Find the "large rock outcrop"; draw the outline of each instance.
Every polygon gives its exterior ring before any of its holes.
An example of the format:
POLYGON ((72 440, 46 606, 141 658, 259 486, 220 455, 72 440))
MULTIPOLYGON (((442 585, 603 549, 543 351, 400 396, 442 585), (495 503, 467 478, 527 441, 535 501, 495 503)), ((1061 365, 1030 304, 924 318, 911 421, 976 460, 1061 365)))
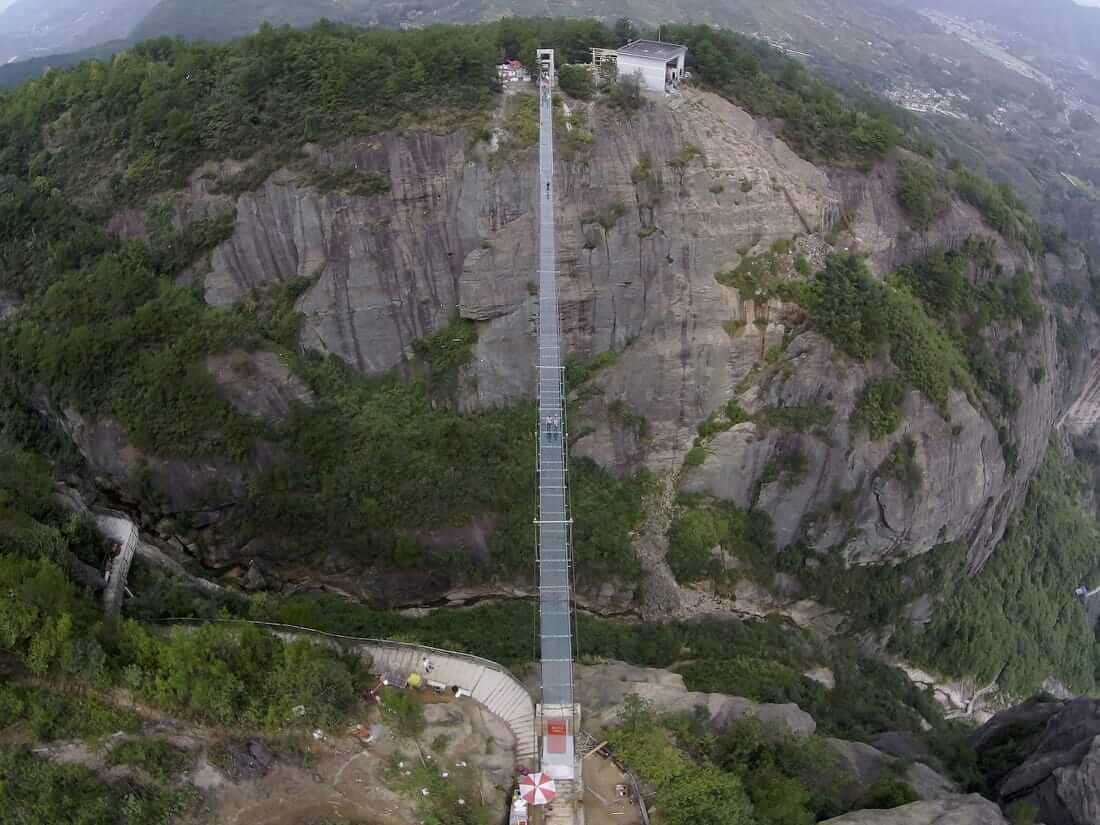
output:
POLYGON ((1002 804, 1029 803, 1038 808, 1040 821, 1048 825, 1092 825, 1100 821, 1100 700, 1088 699, 1059 700, 1047 695, 1041 695, 996 715, 970 737, 978 756, 978 765, 987 783, 997 794, 1002 804))
MULTIPOLYGON (((584 358, 608 350, 623 351, 609 390, 652 422, 648 452, 652 465, 678 465, 693 428, 726 395, 726 364, 733 359, 743 375, 751 366, 755 342, 731 340, 722 325, 741 311, 739 298, 714 282, 714 273, 738 262, 738 253, 819 226, 831 202, 826 175, 794 154, 744 112, 713 95, 695 94, 678 113, 659 106, 628 122, 601 109, 593 111, 595 140, 591 158, 561 162, 558 213, 563 325, 571 353, 584 358), (680 180, 666 162, 688 145, 702 152, 680 180), (603 227, 596 218, 619 205, 624 211, 603 227), (652 180, 635 182, 648 157, 652 180)), ((349 141, 316 157, 320 162, 388 173, 391 192, 371 199, 315 191, 287 172, 276 173, 261 189, 238 199, 236 235, 216 251, 205 283, 207 301, 220 306, 240 300, 254 287, 298 277, 318 278, 297 307, 307 316, 302 341, 308 348, 337 355, 367 373, 382 373, 409 361, 413 341, 443 326, 455 314, 480 322, 476 358, 470 370, 466 404, 481 407, 530 396, 532 385, 532 278, 536 237, 533 156, 521 154, 503 165, 470 148, 464 135, 413 134, 349 141)))
POLYGON ((615 724, 625 696, 635 695, 651 703, 661 713, 691 712, 697 709, 705 709, 716 728, 721 728, 733 721, 745 717, 754 717, 765 723, 795 734, 812 734, 816 729, 816 723, 810 715, 794 704, 761 703, 741 697, 687 691, 682 675, 665 670, 639 667, 619 662, 610 662, 599 665, 575 665, 574 670, 576 699, 584 708, 586 723, 591 729, 615 724))
MULTIPOLYGON (((985 334, 1018 404, 1004 411, 956 388, 941 411, 919 391, 906 394, 902 426, 888 438, 875 441, 851 431, 850 420, 865 382, 892 373, 888 360, 854 362, 816 334, 801 334, 748 386, 735 395, 743 408, 754 413, 766 408, 803 407, 831 410, 831 423, 803 433, 748 422, 719 435, 708 446, 709 455, 702 466, 684 473, 683 490, 710 494, 744 508, 760 509, 771 515, 780 549, 801 540, 819 552, 841 548, 850 563, 894 562, 924 553, 941 544, 962 541, 970 548, 969 569, 978 571, 1004 533, 1009 516, 1022 503, 1028 482, 1044 456, 1048 437, 1064 405, 1083 377, 1056 344, 1058 324, 1048 310, 1035 331, 1027 332, 1015 321, 985 334), (918 491, 878 473, 886 458, 909 438, 916 444, 914 459, 922 474, 918 491), (766 481, 765 467, 778 457, 797 453, 808 458, 808 471, 794 486, 782 479, 766 481)), ((896 200, 896 165, 890 160, 866 175, 849 171, 830 174, 830 195, 847 221, 849 245, 868 255, 874 271, 882 276, 938 247, 957 248, 973 233, 990 239, 1005 277, 1050 266, 1056 278, 1079 280, 1088 273, 1080 255, 1039 260, 995 235, 972 207, 957 203, 928 233, 912 234, 896 200)), ((765 333, 756 324, 744 324, 742 333, 773 347, 797 320, 797 309, 773 302, 767 307, 769 324, 765 333)), ((811 244, 800 244, 799 251, 812 252, 811 244)))
POLYGON ((821 825, 1009 825, 996 805, 976 794, 966 795, 958 795, 943 799, 917 802, 887 810, 862 810, 853 812, 826 821, 821 825))

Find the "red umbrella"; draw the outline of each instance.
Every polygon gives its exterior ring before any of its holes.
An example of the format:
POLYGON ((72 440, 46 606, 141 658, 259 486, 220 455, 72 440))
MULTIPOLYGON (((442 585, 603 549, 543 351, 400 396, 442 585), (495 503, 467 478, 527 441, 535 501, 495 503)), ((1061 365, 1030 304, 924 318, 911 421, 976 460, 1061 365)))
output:
POLYGON ((519 781, 519 788, 522 798, 530 804, 536 806, 544 805, 553 800, 556 794, 554 779, 547 774, 539 772, 521 777, 519 781))

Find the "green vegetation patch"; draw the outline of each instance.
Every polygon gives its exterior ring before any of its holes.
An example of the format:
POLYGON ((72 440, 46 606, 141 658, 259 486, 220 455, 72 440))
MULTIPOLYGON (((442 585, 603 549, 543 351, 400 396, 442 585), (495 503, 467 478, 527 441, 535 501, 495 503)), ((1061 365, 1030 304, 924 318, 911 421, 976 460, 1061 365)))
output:
MULTIPOLYGON (((342 720, 356 701, 365 677, 357 657, 343 657, 328 648, 301 641, 287 643, 252 626, 214 625, 194 629, 179 627, 164 635, 129 620, 109 629, 95 620, 97 608, 86 595, 78 594, 62 570, 52 561, 0 555, 0 590, 10 596, 0 616, 0 645, 18 656, 35 675, 71 680, 80 679, 103 685, 124 685, 144 699, 170 711, 215 724, 283 727, 296 724, 332 725, 342 720), (307 710, 300 718, 290 710, 300 704, 307 710)), ((132 730, 136 724, 131 714, 113 712, 90 701, 57 698, 13 687, 2 694, 6 711, 56 735, 96 735, 114 726, 132 730), (83 721, 61 716, 65 710, 84 711, 83 721)))
POLYGON ((511 96, 507 101, 502 125, 506 132, 505 145, 502 149, 506 154, 510 151, 527 150, 537 145, 539 136, 539 97, 533 93, 524 93, 511 96))
POLYGON ((478 802, 480 777, 472 767, 449 767, 446 771, 430 762, 414 761, 410 767, 402 767, 400 755, 394 755, 386 765, 385 774, 387 785, 415 799, 416 820, 427 825, 485 825, 493 821, 492 814, 478 802))
POLYGON ((753 807, 739 778, 707 762, 697 763, 680 752, 648 706, 632 696, 626 699, 620 713, 621 724, 607 734, 610 745, 643 782, 656 788, 656 803, 662 812, 664 821, 672 825, 754 825, 753 807))
POLYGON ((558 84, 562 91, 574 98, 582 100, 589 100, 593 96, 595 89, 589 66, 581 64, 568 64, 560 67, 558 74, 558 84))
MULTIPOLYGON (((290 546, 339 553, 358 563, 407 569, 428 566, 473 580, 500 575, 530 576, 531 523, 534 517, 535 455, 529 444, 536 425, 535 409, 529 404, 465 414, 435 399, 454 386, 455 370, 468 359, 473 327, 464 322, 435 334, 420 350, 424 375, 410 383, 393 378, 367 379, 336 359, 299 361, 297 365, 319 399, 315 405, 293 407, 284 437, 293 448, 294 459, 278 463, 254 482, 250 496, 251 514, 243 529, 245 536, 275 536, 290 546), (477 558, 459 549, 410 557, 399 538, 410 531, 463 526, 478 518, 493 520, 488 558, 477 558)), ((640 521, 645 482, 639 475, 619 480, 590 463, 575 462, 573 478, 577 524, 590 527, 575 534, 578 584, 584 588, 614 569, 624 573, 638 570, 628 536, 640 521)), ((616 356, 609 354, 590 364, 567 367, 567 375, 582 383, 616 356)))
POLYGON ((1088 626, 1084 608, 1072 595, 1080 584, 1095 585, 1098 571, 1095 551, 1100 535, 1096 522, 1077 502, 1086 480, 1084 468, 1067 465, 1053 446, 1029 487, 1027 501, 1014 518, 1005 537, 982 570, 977 575, 952 577, 943 582, 942 598, 924 635, 913 636, 904 647, 905 654, 949 674, 971 674, 983 684, 997 678, 1000 689, 1019 695, 1036 691, 1047 676, 1054 674, 1076 692, 1091 693, 1100 681, 1100 659, 1096 656, 1094 634, 1088 626))
POLYGON ((895 445, 890 454, 879 468, 878 472, 881 477, 899 482, 912 494, 916 493, 920 488, 923 482, 923 473, 919 464, 916 459, 916 443, 910 436, 906 436, 901 442, 895 445))
POLYGON ((607 350, 589 359, 581 359, 574 356, 568 357, 565 362, 565 381, 567 389, 571 391, 579 389, 590 381, 602 370, 614 365, 622 353, 612 350, 607 350))
MULTIPOLYGON (((733 721, 716 734, 706 712, 659 714, 648 704, 632 695, 624 702, 621 725, 608 732, 609 743, 618 757, 656 789, 656 804, 667 816, 670 810, 684 822, 750 822, 756 825, 807 825, 872 805, 878 809, 895 807, 914 800, 913 790, 899 778, 903 763, 896 765, 861 796, 859 782, 839 751, 823 735, 797 735, 750 717, 733 721), (716 799, 722 819, 711 819, 704 806, 716 799), (683 782, 684 794, 671 794, 670 787, 683 782), (698 808, 686 806, 692 800, 698 808)), ((944 728, 937 733, 937 739, 945 743, 958 736, 954 728, 944 728)))
POLYGON ((390 178, 388 173, 371 170, 362 170, 354 166, 323 166, 319 164, 310 164, 306 166, 305 179, 307 184, 325 192, 338 192, 348 195, 362 197, 372 197, 384 194, 390 191, 390 178))
POLYGON ((164 38, 148 41, 107 62, 92 61, 30 81, 7 95, 0 106, 0 171, 42 177, 66 193, 83 196, 116 156, 122 169, 106 181, 116 200, 136 202, 145 194, 182 187, 187 175, 205 159, 246 158, 274 147, 296 148, 306 141, 324 141, 350 134, 368 134, 403 124, 461 119, 484 111, 497 84, 495 31, 490 27, 436 26, 404 32, 321 23, 307 30, 263 26, 258 34, 229 44, 192 43, 164 38), (44 124, 51 123, 51 151, 44 153, 44 124), (324 62, 324 73, 316 72, 317 60, 324 62))
POLYGON ((684 184, 684 180, 687 172, 691 165, 696 159, 700 159, 705 163, 705 157, 701 149, 694 144, 689 143, 682 146, 669 160, 667 164, 677 175, 681 188, 684 184))
POLYGON ((400 735, 416 739, 424 730, 426 725, 422 704, 412 692, 391 687, 384 687, 381 695, 383 716, 394 728, 400 735))
POLYGON ((1028 212, 1026 207, 1008 184, 996 184, 967 169, 956 168, 950 173, 950 182, 953 189, 962 199, 975 207, 989 225, 1007 239, 1016 241, 1035 253, 1041 252, 1044 248, 1042 228, 1028 212))
POLYGON ((477 328, 471 320, 454 319, 450 324, 413 342, 413 350, 424 370, 428 392, 434 395, 443 394, 453 398, 458 386, 458 378, 461 368, 473 360, 473 349, 477 341, 477 328))
POLYGON ((189 767, 193 761, 193 755, 186 750, 163 740, 146 738, 126 741, 116 745, 109 750, 107 762, 111 765, 127 765, 141 769, 146 774, 160 783, 169 782, 189 767))
POLYGON ((705 692, 722 692, 768 703, 793 703, 804 706, 820 700, 820 695, 826 688, 805 677, 795 669, 774 660, 747 656, 737 656, 732 658, 700 660, 681 666, 678 670, 691 685, 693 690, 705 692))
POLYGON ((0 747, 0 775, 5 778, 0 784, 0 809, 11 822, 39 825, 168 825, 192 804, 193 796, 185 791, 168 792, 128 782, 112 784, 106 783, 90 770, 79 765, 59 764, 38 758, 25 749, 0 747))
POLYGON ((810 313, 812 326, 853 359, 866 360, 889 352, 907 384, 920 390, 939 407, 943 408, 952 385, 972 389, 973 382, 962 354, 952 340, 928 314, 921 303, 908 290, 874 281, 863 260, 846 252, 830 256, 825 268, 808 283, 784 285, 786 297, 800 304, 810 313))
POLYGON ((861 798, 857 807, 871 809, 890 809, 918 801, 922 798, 909 783, 896 776, 885 775, 869 787, 861 798))
POLYGON ((792 489, 802 483, 808 475, 810 468, 810 462, 808 457, 798 449, 790 448, 783 448, 765 464, 760 479, 762 484, 766 484, 778 482, 784 489, 792 489))
MULTIPOLYGON (((256 422, 221 399, 203 361, 206 355, 239 347, 252 348, 261 331, 244 306, 229 310, 211 310, 193 290, 168 282, 174 272, 156 266, 178 267, 198 247, 186 229, 180 240, 151 248, 135 242, 101 257, 89 271, 68 273, 51 285, 39 302, 0 335, 0 370, 17 380, 26 393, 36 382, 49 385, 56 400, 72 404, 86 413, 111 415, 125 425, 135 445, 160 455, 226 455, 240 459, 248 454, 256 433, 263 430, 256 422)), ((222 236, 216 232, 202 235, 204 246, 222 236)))
POLYGON ((637 412, 620 399, 608 403, 608 414, 612 420, 618 423, 623 429, 632 431, 641 439, 646 438, 649 432, 649 423, 645 416, 637 412))
POLYGON ((725 406, 713 412, 710 416, 697 426, 698 437, 697 444, 702 439, 708 439, 722 432, 728 431, 739 424, 754 420, 740 405, 736 399, 731 399, 725 406))
POLYGON ((0 730, 25 730, 37 742, 78 739, 83 740, 100 739, 119 732, 134 733, 141 728, 141 718, 134 712, 112 707, 89 696, 52 690, 44 687, 7 682, 0 684, 0 730))
POLYGON ((587 112, 579 108, 563 116, 558 124, 558 110, 555 110, 555 134, 559 142, 557 155, 562 161, 586 164, 590 157, 595 141, 595 136, 591 128, 587 112))
POLYGON ((716 280, 722 285, 736 288, 743 298, 747 300, 767 299, 772 297, 774 289, 773 279, 780 273, 780 259, 774 252, 770 251, 759 255, 746 255, 734 270, 721 272, 716 275, 716 280))
POLYGON ((896 377, 873 379, 868 381, 861 392, 850 420, 850 429, 852 433, 867 432, 871 440, 881 440, 896 431, 903 421, 902 405, 906 392, 905 384, 896 377))
POLYGON ((914 227, 921 232, 926 231, 949 210, 951 203, 950 196, 942 174, 930 164, 920 160, 901 158, 898 167, 897 198, 899 203, 909 216, 914 227))
POLYGON ((771 520, 767 515, 759 511, 744 511, 724 503, 706 502, 691 497, 683 500, 678 506, 670 528, 667 560, 677 580, 686 583, 709 579, 721 582, 730 580, 733 574, 713 551, 721 549, 742 563, 746 559, 766 556, 775 552, 771 520))
POLYGON ((826 428, 832 421, 834 413, 830 408, 820 405, 766 407, 757 415, 756 419, 767 426, 799 432, 809 432, 820 431, 826 428))

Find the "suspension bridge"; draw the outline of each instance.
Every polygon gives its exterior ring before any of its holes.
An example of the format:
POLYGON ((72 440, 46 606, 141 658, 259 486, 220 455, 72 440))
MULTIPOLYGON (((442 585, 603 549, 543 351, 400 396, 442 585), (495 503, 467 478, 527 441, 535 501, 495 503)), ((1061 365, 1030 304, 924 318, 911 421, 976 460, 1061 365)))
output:
POLYGON ((567 809, 576 776, 575 735, 578 715, 573 692, 574 613, 573 608, 572 521, 569 500, 565 390, 561 348, 555 213, 553 122, 554 51, 541 49, 538 53, 540 72, 539 95, 539 185, 537 374, 538 388, 538 504, 536 524, 539 603, 540 681, 541 700, 538 709, 541 769, 559 782, 561 807, 567 809))

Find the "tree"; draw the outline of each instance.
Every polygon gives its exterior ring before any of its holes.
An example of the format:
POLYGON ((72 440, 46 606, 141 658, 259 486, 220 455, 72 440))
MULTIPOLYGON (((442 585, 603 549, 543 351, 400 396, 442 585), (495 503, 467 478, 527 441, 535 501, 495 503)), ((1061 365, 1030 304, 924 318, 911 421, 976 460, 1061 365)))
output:
POLYGON ((707 576, 711 566, 711 551, 728 537, 731 523, 712 508, 687 509, 675 518, 669 533, 669 547, 668 560, 678 580, 685 582, 696 581, 707 576))
POLYGON ((609 738, 614 749, 642 780, 657 788, 657 804, 669 825, 754 825, 751 803, 738 776, 724 772, 710 763, 696 764, 677 749, 651 706, 635 695, 625 697, 620 714, 621 726, 610 733, 609 738))
POLYGON ((624 17, 617 19, 613 27, 613 33, 615 42, 617 46, 621 46, 638 38, 638 33, 636 28, 630 19, 624 17))
POLYGON ((702 152, 698 147, 693 144, 685 144, 668 162, 668 166, 674 170, 678 177, 680 187, 683 187, 686 173, 692 161, 697 158, 702 157, 702 152))
POLYGON ((560 87, 564 92, 572 97, 584 100, 590 99, 593 93, 593 85, 591 75, 588 67, 584 65, 568 64, 560 68, 558 78, 560 87))
POLYGON ((887 336, 884 299, 881 285, 873 280, 863 259, 851 253, 840 253, 829 257, 824 271, 818 273, 810 285, 808 306, 818 330, 852 357, 861 360, 875 356, 885 343, 887 336))
POLYGON ((927 231, 935 221, 949 209, 950 203, 945 184, 939 172, 927 163, 906 158, 899 161, 897 191, 898 202, 909 215, 915 228, 919 231, 927 231))
POLYGON ((620 75, 612 82, 608 86, 606 90, 606 97, 608 105, 628 114, 635 112, 642 108, 644 101, 642 95, 640 73, 629 75, 620 75))
MULTIPOLYGON (((711 764, 687 771, 662 790, 658 801, 667 825, 755 825, 756 820, 753 814, 753 806, 738 776, 721 771, 711 764)), ((795 820, 786 820, 783 825, 795 825, 795 820)))
POLYGON ((414 738, 424 731, 425 723, 423 707, 412 693, 389 687, 385 687, 382 692, 382 710, 384 715, 401 735, 414 738))

